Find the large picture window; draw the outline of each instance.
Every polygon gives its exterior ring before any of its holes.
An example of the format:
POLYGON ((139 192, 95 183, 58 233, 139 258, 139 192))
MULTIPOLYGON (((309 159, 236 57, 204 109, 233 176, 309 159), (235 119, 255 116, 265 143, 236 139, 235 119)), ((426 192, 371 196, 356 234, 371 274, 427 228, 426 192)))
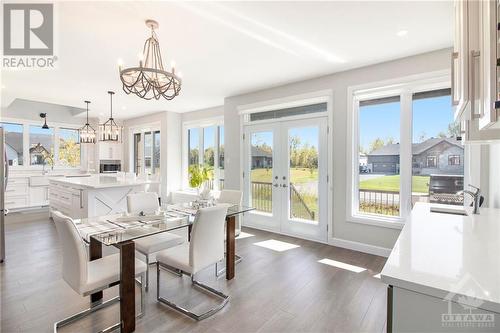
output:
POLYGON ((386 90, 379 88, 353 92, 354 113, 351 118, 353 127, 352 174, 352 201, 348 202, 349 219, 366 223, 403 221, 409 213, 409 208, 417 202, 463 204, 463 196, 458 192, 463 189, 464 166, 464 149, 459 140, 459 128, 454 122, 449 89, 443 81, 442 88, 434 88, 440 84, 433 83, 431 88, 425 89, 426 83, 413 83, 403 84, 401 89, 390 87, 386 90))
POLYGON ((160 174, 160 151, 161 139, 159 130, 148 130, 133 133, 132 137, 133 139, 133 158, 134 172, 138 175, 147 175, 160 174))
POLYGON ((10 166, 23 166, 23 134, 24 130, 22 124, 12 123, 0 123, 0 124, 4 129, 5 142, 6 154, 8 162, 10 166))
POLYGON ((79 132, 77 129, 59 128, 59 146, 58 155, 60 166, 76 167, 80 166, 81 154, 79 139, 79 132))
POLYGON ((47 165, 54 166, 54 133, 53 128, 46 129, 40 128, 42 126, 30 125, 29 130, 29 145, 30 161, 30 165, 47 165))
POLYGON ((189 184, 188 180, 190 176, 190 167, 193 165, 199 165, 205 167, 208 171, 211 178, 207 185, 212 189, 222 189, 224 186, 224 126, 215 124, 207 126, 185 126, 187 143, 185 160, 187 166, 185 183, 189 184))

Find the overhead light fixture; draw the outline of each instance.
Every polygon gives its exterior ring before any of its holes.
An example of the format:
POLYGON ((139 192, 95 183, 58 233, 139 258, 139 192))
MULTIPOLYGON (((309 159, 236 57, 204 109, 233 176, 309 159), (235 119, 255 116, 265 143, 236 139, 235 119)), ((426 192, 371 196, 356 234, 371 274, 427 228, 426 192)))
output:
POLYGON ((113 109, 112 98, 115 93, 112 91, 107 91, 110 96, 110 117, 105 123, 100 125, 99 131, 100 135, 100 141, 106 141, 119 142, 121 139, 121 134, 122 128, 115 123, 113 116, 113 109))
POLYGON ((90 143, 95 144, 96 140, 95 139, 96 135, 95 130, 89 123, 89 121, 88 114, 90 101, 84 101, 86 104, 86 124, 80 129, 79 130, 80 143, 85 144, 90 143))
POLYGON ((134 67, 122 69, 122 66, 119 66, 120 78, 123 84, 123 90, 128 94, 132 93, 144 99, 149 100, 153 98, 157 100, 161 97, 170 100, 179 95, 182 81, 179 76, 175 74, 175 67, 171 66, 171 72, 166 71, 163 66, 163 61, 161 55, 159 43, 155 30, 159 27, 158 22, 151 20, 146 20, 146 26, 151 29, 151 36, 145 41, 143 52, 139 57, 139 67, 134 67))
POLYGON ((39 115, 43 120, 44 118, 44 123, 41 128, 44 129, 49 129, 48 125, 47 124, 47 114, 45 113, 40 113, 39 115))

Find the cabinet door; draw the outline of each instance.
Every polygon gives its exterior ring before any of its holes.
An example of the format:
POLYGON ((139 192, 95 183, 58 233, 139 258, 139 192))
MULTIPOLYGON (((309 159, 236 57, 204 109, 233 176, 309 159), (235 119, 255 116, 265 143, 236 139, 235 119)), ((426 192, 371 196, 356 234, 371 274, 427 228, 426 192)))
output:
POLYGON ((480 130, 487 129, 497 121, 497 111, 495 108, 495 101, 497 97, 497 7, 497 1, 478 1, 480 8, 480 35, 482 68, 481 72, 482 76, 481 93, 482 106, 478 116, 479 120, 478 124, 480 130))
POLYGON ((466 1, 458 0, 454 2, 455 28, 454 45, 454 49, 451 55, 451 85, 452 103, 454 110, 455 119, 461 117, 467 106, 468 100, 468 61, 469 57, 468 34, 468 17, 467 12, 468 2, 466 1))

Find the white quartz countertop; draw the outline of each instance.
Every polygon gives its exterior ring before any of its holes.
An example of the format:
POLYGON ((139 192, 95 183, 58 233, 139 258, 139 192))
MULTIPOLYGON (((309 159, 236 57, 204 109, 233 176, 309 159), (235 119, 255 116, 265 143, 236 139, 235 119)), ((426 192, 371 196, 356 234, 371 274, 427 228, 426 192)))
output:
POLYGON ((65 185, 74 186, 81 188, 87 188, 96 189, 118 187, 129 187, 142 185, 149 184, 156 184, 160 182, 138 178, 129 178, 98 174, 94 174, 86 177, 78 177, 56 178, 50 179, 50 183, 57 183, 65 185))
POLYGON ((473 215, 468 208, 469 215, 465 216, 430 212, 430 207, 439 205, 423 203, 416 203, 409 220, 405 225, 381 273, 381 278, 384 283, 406 289, 433 296, 446 299, 459 300, 476 299, 478 306, 484 309, 500 313, 500 209, 480 208, 480 215, 473 215))

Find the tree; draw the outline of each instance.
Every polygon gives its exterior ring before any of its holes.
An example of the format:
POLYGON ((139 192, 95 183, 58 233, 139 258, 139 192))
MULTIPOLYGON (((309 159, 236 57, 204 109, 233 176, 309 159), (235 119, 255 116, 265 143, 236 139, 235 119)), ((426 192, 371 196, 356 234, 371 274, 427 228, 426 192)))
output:
POLYGON ((461 136, 460 129, 460 123, 458 122, 453 122, 448 125, 448 129, 447 129, 449 138, 450 137, 457 137, 461 136))
POLYGON ((394 138, 390 136, 390 137, 387 138, 385 144, 386 145, 390 144, 394 144, 395 143, 395 139, 394 138))
POLYGON ((426 140, 427 136, 425 132, 426 131, 422 131, 419 136, 418 138, 418 142, 424 142, 426 140))
POLYGON ((448 135, 444 132, 442 131, 438 133, 438 137, 441 138, 446 138, 447 136, 448 135))
POLYGON ((369 150, 370 153, 384 146, 385 145, 383 139, 382 139, 378 137, 372 141, 369 146, 370 147, 369 150))
POLYGON ((59 155, 59 160, 69 166, 75 167, 80 165, 80 145, 72 138, 66 140, 62 139, 60 140, 59 155))

